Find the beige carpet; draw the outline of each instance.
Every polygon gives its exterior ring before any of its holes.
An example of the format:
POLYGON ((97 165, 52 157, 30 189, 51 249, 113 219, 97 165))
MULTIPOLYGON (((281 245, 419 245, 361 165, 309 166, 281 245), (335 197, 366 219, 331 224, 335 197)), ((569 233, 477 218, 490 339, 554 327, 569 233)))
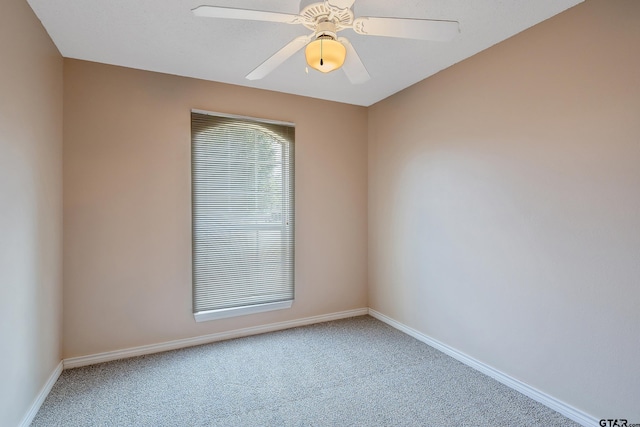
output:
POLYGON ((195 347, 64 371, 33 421, 32 426, 391 426, 577 426, 573 421, 422 343, 368 316, 364 316, 195 347))

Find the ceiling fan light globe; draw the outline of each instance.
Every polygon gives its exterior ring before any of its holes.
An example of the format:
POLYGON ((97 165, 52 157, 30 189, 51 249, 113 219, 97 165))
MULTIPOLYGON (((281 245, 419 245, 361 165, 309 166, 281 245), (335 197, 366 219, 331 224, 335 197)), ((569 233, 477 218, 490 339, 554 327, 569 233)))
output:
POLYGON ((306 46, 305 53, 306 61, 309 66, 321 72, 326 73, 339 69, 344 63, 346 55, 346 49, 340 42, 330 39, 317 39, 306 46))

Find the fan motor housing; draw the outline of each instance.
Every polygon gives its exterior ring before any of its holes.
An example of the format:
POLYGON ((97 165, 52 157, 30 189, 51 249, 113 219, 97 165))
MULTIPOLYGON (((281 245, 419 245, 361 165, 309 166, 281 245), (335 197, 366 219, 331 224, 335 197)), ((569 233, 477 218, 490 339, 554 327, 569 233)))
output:
POLYGON ((331 8, 323 2, 310 4, 299 12, 303 19, 302 23, 305 27, 317 33, 319 30, 319 26, 324 23, 330 23, 334 25, 333 32, 335 38, 335 33, 345 28, 350 27, 353 22, 354 18, 353 12, 349 9, 339 9, 331 8))

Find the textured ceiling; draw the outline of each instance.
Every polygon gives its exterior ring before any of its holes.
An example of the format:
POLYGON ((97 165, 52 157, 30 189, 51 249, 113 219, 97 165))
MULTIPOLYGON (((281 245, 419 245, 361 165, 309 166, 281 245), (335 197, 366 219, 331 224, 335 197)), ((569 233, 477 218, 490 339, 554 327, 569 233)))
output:
MULTIPOLYGON (((460 22, 460 34, 451 42, 434 42, 359 35, 348 29, 338 34, 351 40, 372 78, 364 84, 352 85, 341 70, 324 75, 312 69, 305 73, 304 49, 298 52, 263 80, 251 81, 244 78, 248 73, 295 37, 311 33, 304 26, 265 22, 229 20, 194 17, 190 10, 200 4, 298 14, 301 4, 299 0, 27 0, 63 56, 73 58, 270 90, 359 105, 368 106, 577 4, 583 0, 395 0, 356 0, 353 10, 356 17, 367 16, 454 20, 460 22)), ((303 7, 313 1, 302 0, 303 7)))

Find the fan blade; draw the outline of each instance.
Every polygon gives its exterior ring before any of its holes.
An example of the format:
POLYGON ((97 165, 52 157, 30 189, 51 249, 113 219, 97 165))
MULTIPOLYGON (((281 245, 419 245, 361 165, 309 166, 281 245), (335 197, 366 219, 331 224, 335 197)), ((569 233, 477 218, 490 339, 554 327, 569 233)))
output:
POLYGON ((327 0, 327 3, 332 7, 339 9, 349 9, 354 4, 355 0, 327 0))
POLYGON ((245 77, 249 80, 257 80, 263 78, 274 70, 280 65, 302 48, 307 45, 312 38, 313 34, 310 35, 297 37, 265 61, 245 77))
POLYGON ((347 77, 352 84, 360 84, 369 80, 370 76, 356 51, 347 38, 340 38, 337 40, 345 46, 347 52, 346 53, 345 61, 342 67, 347 77))
POLYGON ((415 19, 388 18, 367 17, 362 17, 354 20, 353 24, 353 28, 356 33, 364 35, 371 35, 435 41, 447 41, 453 39, 459 32, 459 23, 455 21, 429 20, 415 19))
POLYGON ((286 14, 282 13, 270 12, 255 10, 229 8, 203 5, 192 9, 192 12, 195 16, 202 17, 221 18, 228 19, 249 20, 275 22, 294 24, 301 22, 299 15, 286 14))

